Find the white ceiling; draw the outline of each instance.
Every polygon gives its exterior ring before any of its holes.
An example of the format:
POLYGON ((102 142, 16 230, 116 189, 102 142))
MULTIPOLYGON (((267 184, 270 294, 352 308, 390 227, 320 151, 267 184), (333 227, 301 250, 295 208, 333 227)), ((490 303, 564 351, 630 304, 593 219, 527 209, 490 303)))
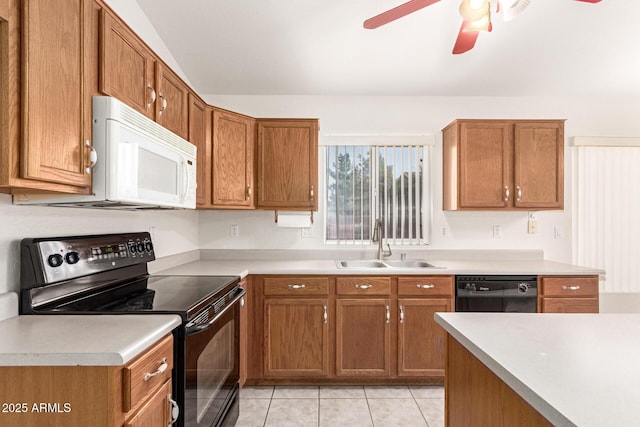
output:
POLYGON ((596 5, 570 0, 533 0, 528 9, 513 21, 503 23, 501 14, 493 16, 494 28, 492 33, 481 33, 474 49, 462 55, 450 54, 462 19, 458 15, 459 0, 445 0, 375 30, 366 30, 361 26, 364 20, 404 2, 398 0, 136 0, 140 5, 197 91, 202 94, 301 95, 418 95, 441 96, 490 95, 502 96, 531 95, 640 95, 640 41, 637 30, 640 19, 640 0, 604 0, 596 5))

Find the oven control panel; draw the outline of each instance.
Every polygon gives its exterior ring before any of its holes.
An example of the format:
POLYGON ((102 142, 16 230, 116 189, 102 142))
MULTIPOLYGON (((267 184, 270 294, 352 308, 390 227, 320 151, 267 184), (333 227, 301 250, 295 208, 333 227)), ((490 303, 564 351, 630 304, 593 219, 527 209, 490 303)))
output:
POLYGON ((51 283, 127 266, 145 263, 155 259, 154 248, 149 233, 128 233, 97 236, 84 236, 63 238, 25 239, 21 242, 23 257, 30 257, 32 264, 35 260, 36 271, 41 270, 45 283, 51 283))

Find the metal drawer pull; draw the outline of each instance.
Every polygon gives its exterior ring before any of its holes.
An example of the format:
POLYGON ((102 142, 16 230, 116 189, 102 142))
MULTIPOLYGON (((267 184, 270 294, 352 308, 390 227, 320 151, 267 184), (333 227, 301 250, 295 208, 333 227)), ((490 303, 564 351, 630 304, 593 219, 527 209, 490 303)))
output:
POLYGON ((288 288, 291 289, 303 289, 307 286, 304 284, 294 284, 292 285, 288 285, 288 288))
POLYGON ((356 289, 360 289, 365 290, 370 288, 373 286, 370 284, 356 284, 355 287, 356 289))
POLYGON ((419 284, 417 285, 416 285, 418 289, 431 289, 435 288, 435 285, 431 284, 419 284))
POLYGON ((323 322, 326 324, 328 320, 327 307, 326 305, 323 305, 323 322))
POLYGON ((509 199, 510 195, 509 187, 507 186, 505 186, 504 200, 506 203, 509 199))
POLYGON ((151 373, 146 373, 144 377, 145 382, 152 378, 165 372, 168 367, 168 364, 166 358, 163 358, 161 363, 157 370, 155 372, 151 373))
POLYGON ((404 306, 401 306, 399 307, 400 311, 399 318, 399 322, 402 324, 404 321, 404 306))
POLYGON ((386 306, 385 307, 385 321, 388 325, 390 322, 390 309, 388 305, 386 306))
POLYGON ((580 289, 581 287, 579 285, 575 285, 571 286, 563 285, 562 288, 563 290, 576 291, 580 289))
POLYGON ((522 192, 520 186, 516 186, 516 190, 517 194, 516 201, 520 201, 522 196, 522 192))
POLYGON ((169 397, 169 402, 170 402, 172 409, 171 408, 171 413, 172 419, 171 417, 170 425, 175 423, 178 419, 180 412, 179 406, 178 405, 176 401, 170 398, 169 397))

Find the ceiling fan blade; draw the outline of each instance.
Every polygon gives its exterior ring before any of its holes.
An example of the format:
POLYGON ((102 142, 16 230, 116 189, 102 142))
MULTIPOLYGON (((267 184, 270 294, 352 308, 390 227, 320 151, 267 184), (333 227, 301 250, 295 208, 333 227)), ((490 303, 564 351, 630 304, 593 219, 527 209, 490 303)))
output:
POLYGON ((426 7, 441 0, 411 0, 387 11, 366 20, 363 25, 365 29, 374 29, 426 7))
POLYGON ((479 31, 465 31, 469 21, 463 21, 458 34, 452 53, 455 54, 461 54, 466 52, 473 48, 478 37, 479 31))
POLYGON ((577 0, 575 1, 580 1, 590 3, 598 3, 602 0, 577 0))

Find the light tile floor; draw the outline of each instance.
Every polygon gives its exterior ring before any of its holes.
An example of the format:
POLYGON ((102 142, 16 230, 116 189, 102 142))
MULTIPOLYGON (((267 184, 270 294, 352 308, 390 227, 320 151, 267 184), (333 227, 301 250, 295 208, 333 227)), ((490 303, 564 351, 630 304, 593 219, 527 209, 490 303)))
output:
POLYGON ((236 427, 286 427, 292 426, 314 427, 357 427, 361 426, 376 427, 444 427, 444 388, 436 386, 306 386, 262 386, 243 388, 240 394, 240 415, 236 427))

